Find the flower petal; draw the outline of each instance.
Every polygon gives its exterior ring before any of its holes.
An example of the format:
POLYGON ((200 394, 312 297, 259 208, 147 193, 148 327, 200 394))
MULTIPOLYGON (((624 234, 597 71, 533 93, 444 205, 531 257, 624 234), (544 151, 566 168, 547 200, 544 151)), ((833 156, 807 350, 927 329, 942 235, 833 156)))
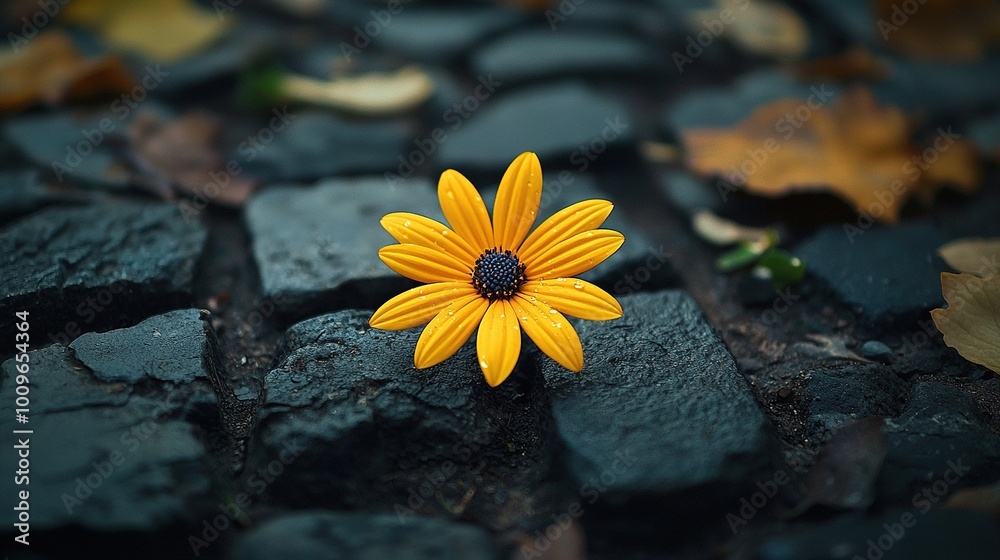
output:
POLYGON ((440 282, 417 287, 406 291, 392 298, 382 305, 372 316, 369 320, 370 327, 386 330, 399 330, 411 328, 427 323, 442 309, 453 301, 461 297, 476 294, 475 290, 469 282, 440 282))
POLYGON ((526 266, 526 274, 529 279, 544 279, 574 276, 596 266, 614 253, 624 242, 624 236, 617 231, 598 229, 577 234, 551 247, 530 259, 521 259, 526 266))
POLYGON ((499 185, 493 210, 493 224, 494 240, 497 247, 514 251, 518 249, 534 222, 539 208, 542 186, 542 172, 540 163, 535 153, 525 152, 516 158, 507 169, 499 185))
POLYGON ((609 201, 597 199, 590 199, 571 205, 554 214, 537 227, 528 237, 517 251, 519 258, 525 260, 546 251, 550 247, 579 233, 597 228, 603 223, 613 209, 613 204, 609 201))
POLYGON ((477 294, 458 298, 442 310, 431 320, 418 339, 414 356, 415 367, 422 369, 436 365, 454 354, 469 338, 480 322, 489 305, 489 301, 477 294))
POLYGON ((572 278, 555 278, 551 279, 529 281, 521 287, 521 293, 535 297, 539 301, 568 315, 589 320, 607 320, 622 317, 622 308, 615 298, 594 284, 580 279, 572 278))
POLYGON ((575 330, 568 320, 557 311, 538 301, 533 302, 524 294, 517 294, 511 300, 516 313, 519 317, 521 327, 542 351, 556 362, 572 371, 580 371, 583 366, 583 352, 580 340, 575 330))
POLYGON ((389 268, 401 275, 420 282, 430 283, 446 281, 469 281, 471 277, 471 266, 464 264, 455 258, 441 251, 413 244, 388 245, 379 250, 379 257, 389 268))
POLYGON ((400 243, 409 243, 419 245, 438 250, 474 264, 480 254, 469 243, 443 224, 432 219, 415 214, 402 212, 388 214, 381 219, 381 226, 400 243))
POLYGON ((481 197, 469 180, 457 171, 450 169, 443 172, 440 178, 438 188, 438 198, 443 212, 448 222, 455 231, 476 250, 482 251, 494 247, 494 237, 487 209, 481 197))
POLYGON ((480 367, 488 384, 492 387, 496 387, 508 377, 516 364, 520 354, 521 342, 521 331, 516 313, 508 300, 498 300, 490 305, 479 327, 477 338, 477 349, 480 367))

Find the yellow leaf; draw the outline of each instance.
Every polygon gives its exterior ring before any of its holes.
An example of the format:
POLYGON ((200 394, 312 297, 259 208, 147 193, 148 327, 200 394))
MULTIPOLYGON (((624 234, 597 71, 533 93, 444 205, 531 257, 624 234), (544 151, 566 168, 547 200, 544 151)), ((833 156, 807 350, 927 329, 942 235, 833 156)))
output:
POLYGON ((962 273, 967 273, 982 277, 1000 274, 1000 238, 985 239, 979 238, 968 238, 954 241, 940 247, 937 252, 950 267, 962 273))
POLYGON ((857 88, 842 94, 831 106, 821 105, 814 99, 780 99, 758 107, 748 118, 728 129, 691 129, 682 132, 688 167, 704 175, 718 175, 754 194, 773 197, 804 191, 831 191, 866 215, 890 223, 897 222, 900 208, 916 192, 927 194, 945 184, 959 186, 964 193, 974 190, 980 185, 978 159, 968 160, 969 153, 963 143, 945 135, 934 140, 935 145, 921 151, 912 144, 906 116, 897 108, 880 105, 866 88, 857 88))
POLYGON ((982 278, 969 274, 941 273, 942 293, 949 307, 931 310, 932 317, 939 331, 943 334, 945 343, 971 362, 982 365, 1000 374, 1000 275, 982 278))
POLYGON ((347 77, 329 81, 318 80, 302 76, 285 76, 282 80, 281 91, 290 100, 313 103, 359 114, 378 115, 395 113, 416 107, 426 101, 433 92, 435 86, 429 76, 417 67, 409 66, 392 73, 371 73, 355 77, 347 77))
POLYGON ((75 0, 64 7, 60 15, 64 23, 78 24, 94 30, 112 47, 135 52, 153 60, 168 62, 180 59, 199 52, 221 37, 231 22, 232 17, 220 18, 214 13, 203 9, 186 0, 75 0))

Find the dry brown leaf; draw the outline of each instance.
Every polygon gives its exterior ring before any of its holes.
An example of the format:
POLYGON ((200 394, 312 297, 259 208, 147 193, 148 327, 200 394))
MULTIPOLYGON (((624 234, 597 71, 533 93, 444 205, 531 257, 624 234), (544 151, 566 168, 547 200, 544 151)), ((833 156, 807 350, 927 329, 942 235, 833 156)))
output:
POLYGON ((981 238, 967 238, 954 241, 939 247, 937 252, 950 267, 962 273, 972 274, 981 277, 985 277, 1000 274, 1000 238, 985 239, 981 238))
POLYGON ((821 105, 814 99, 780 99, 759 107, 745 120, 728 129, 691 129, 682 132, 688 167, 704 175, 718 174, 754 194, 771 197, 806 191, 831 191, 865 214, 889 223, 897 222, 900 208, 914 192, 928 193, 945 184, 958 186, 967 193, 980 186, 978 160, 965 167, 953 163, 967 157, 961 141, 942 133, 934 141, 942 148, 928 148, 931 152, 917 150, 910 140, 910 130, 905 114, 893 107, 880 105, 867 89, 859 87, 844 93, 831 106, 821 105))
POLYGON ((717 7, 692 12, 691 22, 693 27, 703 27, 705 21, 717 22, 721 26, 721 34, 749 52, 766 56, 771 56, 786 59, 796 59, 802 56, 807 50, 809 38, 807 26, 796 12, 788 6, 767 0, 755 0, 748 2, 741 8, 725 0, 716 0, 717 7))
POLYGON ((884 421, 881 417, 868 417, 843 425, 820 450, 815 464, 806 476, 804 497, 801 502, 785 516, 790 517, 798 515, 815 505, 823 505, 836 508, 862 510, 871 505, 875 497, 875 483, 887 452, 884 421))
POLYGON ((318 104, 354 113, 369 115, 383 115, 401 112, 418 106, 426 101, 434 91, 434 84, 430 77, 417 67, 409 66, 395 72, 383 73, 370 73, 359 76, 341 78, 331 81, 323 81, 301 76, 287 76, 282 79, 281 92, 291 100, 318 104))
POLYGON ((221 123, 211 115, 203 112, 188 113, 173 121, 166 122, 150 112, 142 112, 135 117, 128 132, 134 158, 141 175, 137 180, 144 180, 157 192, 168 192, 174 189, 214 203, 229 206, 241 206, 257 186, 254 180, 240 175, 242 171, 237 162, 225 162, 219 154, 217 146, 221 131, 221 123))
POLYGON ((86 100, 126 93, 133 87, 134 82, 125 62, 117 55, 108 55, 91 59, 85 58, 74 45, 68 36, 57 30, 50 30, 39 34, 23 48, 9 51, 0 56, 0 74, 4 75, 0 83, 0 112, 11 112, 20 110, 40 102, 54 105, 69 101, 86 100))
POLYGON ((990 46, 1000 44, 1000 5, 994 0, 935 0, 909 4, 898 0, 878 0, 875 4, 875 34, 891 48, 918 59, 938 61, 970 61, 980 58, 990 46))
POLYGON ((949 307, 931 310, 931 314, 937 328, 943 335, 946 345, 957 350, 968 361, 985 366, 995 372, 1000 373, 1000 275, 994 275, 984 279, 970 274, 941 273, 942 294, 949 307))
POLYGON ((212 12, 199 7, 188 0, 74 0, 63 8, 59 15, 63 22, 82 25, 95 31, 112 47, 138 53, 152 60, 168 62, 180 59, 199 52, 221 37, 231 23, 232 18, 223 18, 212 12))

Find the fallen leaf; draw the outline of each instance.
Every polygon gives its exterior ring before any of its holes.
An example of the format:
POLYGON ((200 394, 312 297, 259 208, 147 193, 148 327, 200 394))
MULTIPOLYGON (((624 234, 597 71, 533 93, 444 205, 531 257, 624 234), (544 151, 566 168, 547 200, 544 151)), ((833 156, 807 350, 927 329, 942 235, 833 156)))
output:
POLYGON ((209 202, 230 206, 241 206, 255 189, 256 183, 253 179, 240 176, 240 167, 236 161, 225 162, 219 154, 217 146, 221 131, 221 123, 209 113, 197 112, 188 113, 173 121, 166 122, 151 112, 144 112, 137 115, 131 124, 128 134, 134 161, 138 174, 136 180, 161 193, 178 190, 184 193, 203 198, 209 202))
POLYGON ((993 0, 939 0, 918 2, 914 10, 898 0, 878 0, 875 4, 875 34, 891 48, 915 58, 936 61, 971 61, 982 57, 990 46, 1000 44, 1000 5, 993 0))
POLYGON ((952 268, 962 273, 972 274, 981 277, 985 277, 1000 274, 1000 238, 985 239, 981 238, 968 238, 954 241, 946 244, 938 248, 937 253, 952 268))
POLYGON ((775 248, 770 248, 763 253, 757 263, 754 270, 759 276, 770 279, 775 289, 780 291, 792 284, 800 282, 805 275, 806 263, 784 250, 775 248))
POLYGON ((725 0, 716 0, 716 7, 692 11, 689 18, 691 26, 699 29, 707 26, 705 22, 713 22, 720 27, 720 34, 749 52, 762 55, 786 59, 795 59, 801 57, 806 51, 809 39, 808 28, 798 14, 788 6, 767 0, 755 0, 741 5, 725 0))
POLYGON ((875 496, 875 483, 887 452, 884 421, 881 417, 869 417, 843 425, 820 450, 815 464, 806 476, 804 483, 805 489, 802 501, 785 516, 792 517, 799 515, 815 505, 822 505, 839 509, 864 510, 873 503, 875 496))
POLYGON ((692 218, 692 228, 701 238, 715 245, 722 246, 731 245, 743 241, 763 245, 761 251, 776 244, 777 240, 777 234, 774 229, 755 228, 738 224, 730 220, 720 217, 709 210, 699 210, 692 218))
POLYGON ((718 175, 754 194, 777 197, 796 192, 831 191, 865 214, 888 223, 897 223, 900 208, 914 192, 930 193, 944 185, 958 186, 964 192, 975 190, 981 181, 978 160, 962 168, 945 155, 956 152, 951 158, 966 159, 961 142, 944 136, 935 139, 942 147, 931 147, 921 152, 910 140, 910 127, 904 114, 897 108, 880 105, 866 88, 858 87, 842 94, 831 106, 817 105, 814 99, 780 99, 759 107, 746 119, 730 128, 682 130, 688 167, 703 175, 718 175))
POLYGON ((0 112, 12 112, 24 109, 40 102, 55 105, 71 101, 91 100, 126 93, 133 87, 134 81, 124 60, 115 54, 88 59, 78 50, 67 35, 57 29, 42 32, 22 48, 12 49, 0 55, 0 72, 3 76, 0 86, 0 112))
POLYGON ((152 60, 170 62, 192 55, 203 50, 222 36, 232 22, 232 17, 223 18, 211 11, 203 9, 188 0, 145 0, 138 2, 131 0, 73 0, 64 7, 59 15, 61 22, 80 25, 95 31, 112 47, 138 53, 152 60))
POLYGON ((334 108, 353 113, 368 115, 382 115, 402 112, 420 105, 428 99, 434 90, 434 83, 426 73, 414 66, 407 66, 395 72, 383 73, 370 73, 354 77, 343 77, 328 82, 303 76, 287 75, 283 77, 279 86, 279 94, 290 101, 305 102, 334 108))
POLYGON ((984 366, 1000 374, 1000 275, 994 275, 987 278, 980 278, 971 274, 954 274, 941 272, 942 292, 948 307, 931 310, 931 315, 937 328, 943 335, 945 344, 954 349, 968 361, 984 366))

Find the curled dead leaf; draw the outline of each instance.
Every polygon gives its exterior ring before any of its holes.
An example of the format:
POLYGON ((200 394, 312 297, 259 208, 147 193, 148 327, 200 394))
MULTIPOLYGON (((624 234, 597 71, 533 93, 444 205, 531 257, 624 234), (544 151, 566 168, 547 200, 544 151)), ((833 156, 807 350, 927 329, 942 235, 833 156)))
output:
POLYGON ((934 309, 931 313, 934 323, 943 336, 946 345, 957 350, 959 354, 971 362, 985 366, 995 372, 1000 373, 1000 275, 995 275, 985 278, 980 278, 971 274, 961 274, 941 273, 942 294, 949 307, 934 309))
POLYGON ((981 238, 968 238, 954 241, 946 244, 938 248, 937 252, 950 267, 962 273, 973 274, 980 277, 985 277, 1000 274, 1000 238, 985 239, 981 238))

